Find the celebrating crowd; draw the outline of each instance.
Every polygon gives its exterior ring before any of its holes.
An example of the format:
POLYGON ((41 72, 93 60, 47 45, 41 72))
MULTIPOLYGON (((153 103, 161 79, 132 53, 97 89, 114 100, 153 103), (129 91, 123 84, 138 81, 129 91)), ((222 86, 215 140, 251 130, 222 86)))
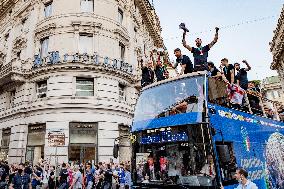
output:
POLYGON ((154 80, 159 81, 169 78, 169 73, 167 70, 168 66, 172 68, 176 69, 179 64, 181 67, 181 71, 177 74, 178 76, 184 74, 200 71, 207 71, 209 76, 214 77, 220 77, 226 82, 233 84, 233 83, 238 85, 246 91, 248 87, 248 82, 247 73, 251 68, 247 61, 242 61, 247 67, 242 69, 240 63, 230 64, 228 58, 223 58, 221 61, 220 70, 215 66, 213 62, 207 62, 208 54, 211 48, 217 43, 218 39, 218 34, 219 28, 216 27, 215 30, 216 30, 214 38, 208 45, 202 46, 202 40, 199 38, 195 39, 196 47, 192 47, 185 41, 186 31, 184 31, 182 43, 184 47, 190 51, 193 55, 194 60, 193 64, 191 60, 187 55, 182 54, 181 50, 177 47, 174 51, 176 58, 176 62, 171 64, 168 60, 167 54, 164 52, 156 50, 151 51, 149 59, 147 61, 141 60, 142 76, 141 83, 142 87, 146 86, 154 82, 154 80))
MULTIPOLYGON (((261 93, 258 84, 253 81, 249 83, 247 73, 252 69, 249 63, 245 59, 240 63, 231 64, 227 57, 220 60, 220 67, 216 66, 213 62, 207 60, 209 52, 213 46, 218 42, 219 28, 215 27, 215 32, 214 39, 208 44, 204 46, 202 44, 202 40, 199 38, 195 39, 196 47, 192 46, 185 41, 187 30, 184 25, 180 28, 184 30, 182 44, 193 56, 193 64, 189 56, 182 54, 181 49, 179 48, 174 49, 174 54, 176 58, 176 62, 169 62, 167 51, 154 49, 149 53, 149 57, 145 54, 146 59, 140 61, 141 65, 142 73, 141 86, 144 87, 151 84, 156 81, 161 81, 169 78, 169 73, 168 68, 172 68, 176 71, 176 75, 179 76, 185 74, 201 71, 206 71, 208 76, 217 80, 223 81, 223 85, 227 86, 224 91, 225 95, 223 97, 228 96, 230 107, 239 109, 259 115, 263 115, 263 108, 260 101, 261 93), (248 104, 250 104, 250 108, 248 108, 248 104), (176 68, 179 67, 179 70, 176 68)), ((273 111, 270 109, 264 113, 270 118, 277 119, 276 113, 275 112, 280 110, 273 111)))
POLYGON ((27 162, 27 163, 14 164, 9 166, 7 162, 1 162, 0 167, 0 189, 4 189, 8 188, 13 189, 56 189, 54 188, 63 189, 126 189, 131 188, 132 184, 129 162, 125 164, 124 163, 116 164, 108 164, 100 162, 96 165, 91 164, 93 163, 79 164, 74 164, 70 165, 66 163, 62 163, 61 165, 56 168, 55 166, 51 165, 45 161, 41 160, 39 163, 33 166, 27 162))

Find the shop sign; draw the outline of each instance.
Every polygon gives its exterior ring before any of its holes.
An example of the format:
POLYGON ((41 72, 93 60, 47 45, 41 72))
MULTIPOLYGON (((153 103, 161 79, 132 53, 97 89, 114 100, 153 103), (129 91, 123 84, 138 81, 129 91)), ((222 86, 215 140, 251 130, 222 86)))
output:
POLYGON ((46 129, 45 124, 37 124, 35 125, 30 125, 28 128, 28 132, 31 133, 45 132, 45 127, 46 129))
MULTIPOLYGON (((71 62, 77 62, 84 63, 88 64, 99 65, 99 57, 96 53, 92 54, 83 53, 83 54, 76 53, 74 54, 69 54, 65 53, 62 57, 59 52, 60 51, 52 51, 51 53, 50 51, 46 57, 42 57, 39 55, 35 55, 34 58, 34 63, 33 67, 35 68, 40 67, 43 65, 49 64, 53 65, 54 64, 64 63, 71 62)), ((103 66, 114 69, 129 73, 133 73, 133 66, 128 63, 116 59, 110 60, 109 57, 104 57, 103 66)))
POLYGON ((65 146, 65 133, 61 131, 52 131, 48 132, 48 146, 52 147, 59 146, 65 146))

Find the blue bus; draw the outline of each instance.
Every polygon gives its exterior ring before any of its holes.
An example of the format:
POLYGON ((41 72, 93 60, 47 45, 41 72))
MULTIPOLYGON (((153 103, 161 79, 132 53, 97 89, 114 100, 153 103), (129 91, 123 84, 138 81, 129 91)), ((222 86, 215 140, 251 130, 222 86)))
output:
MULTIPOLYGON (((229 105, 226 85, 221 81, 208 77, 205 72, 198 72, 159 82, 146 87, 142 90, 136 106, 132 128, 133 141, 132 142, 132 171, 134 175, 134 186, 148 188, 219 188, 223 185, 225 189, 234 188, 239 184, 234 177, 237 167, 242 167, 248 171, 248 178, 256 184, 259 189, 273 188, 277 189, 284 188, 284 123, 273 119, 265 118, 265 112, 260 113, 263 108, 258 111, 252 111, 252 107, 248 104, 248 109, 233 108, 229 105)), ((255 102, 252 97, 248 102, 255 102)))

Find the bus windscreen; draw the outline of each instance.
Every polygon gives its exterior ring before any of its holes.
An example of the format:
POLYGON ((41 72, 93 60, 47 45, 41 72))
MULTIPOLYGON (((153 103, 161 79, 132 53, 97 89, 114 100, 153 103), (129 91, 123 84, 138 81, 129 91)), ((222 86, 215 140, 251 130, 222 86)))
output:
POLYGON ((132 131, 139 131, 147 129, 152 129, 170 126, 173 126, 189 124, 194 124, 202 122, 202 115, 204 104, 204 88, 205 78, 204 74, 199 76, 193 76, 171 81, 156 86, 151 88, 145 89, 141 94, 138 100, 135 111, 134 119, 132 127, 132 131))

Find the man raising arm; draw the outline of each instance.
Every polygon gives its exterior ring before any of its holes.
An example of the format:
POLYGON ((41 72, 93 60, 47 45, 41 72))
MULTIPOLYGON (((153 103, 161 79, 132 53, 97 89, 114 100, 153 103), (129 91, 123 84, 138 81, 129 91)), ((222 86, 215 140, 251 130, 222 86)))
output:
POLYGON ((216 31, 215 36, 212 42, 209 44, 205 46, 202 46, 202 40, 199 38, 198 37, 195 41, 196 43, 196 47, 191 47, 191 46, 186 44, 186 42, 185 37, 186 33, 183 33, 183 38, 182 42, 184 47, 188 49, 189 51, 193 53, 194 61, 194 67, 195 71, 202 71, 206 70, 207 59, 208 57, 208 52, 211 48, 217 42, 218 38, 218 34, 219 28, 216 27, 215 29, 216 31))

